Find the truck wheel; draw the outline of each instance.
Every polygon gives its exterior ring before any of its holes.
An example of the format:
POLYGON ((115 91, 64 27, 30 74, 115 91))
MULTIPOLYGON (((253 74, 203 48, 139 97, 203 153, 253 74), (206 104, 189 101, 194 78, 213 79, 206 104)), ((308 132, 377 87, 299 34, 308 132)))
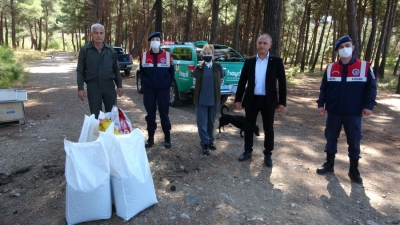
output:
POLYGON ((130 70, 124 70, 124 74, 125 76, 129 76, 130 74, 130 70))
POLYGON ((221 100, 220 104, 224 104, 227 100, 229 96, 230 95, 221 95, 221 100))
POLYGON ((177 107, 182 106, 184 101, 179 98, 179 93, 176 82, 174 80, 170 88, 170 106, 177 107))
POLYGON ((141 78, 141 74, 137 72, 136 77, 136 81, 137 91, 141 94, 143 94, 143 87, 141 78))

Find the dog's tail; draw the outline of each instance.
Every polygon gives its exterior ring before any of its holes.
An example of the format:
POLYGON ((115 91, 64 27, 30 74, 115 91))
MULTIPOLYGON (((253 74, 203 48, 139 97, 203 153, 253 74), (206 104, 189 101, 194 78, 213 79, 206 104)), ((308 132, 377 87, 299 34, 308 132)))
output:
POLYGON ((229 112, 229 109, 227 105, 226 107, 225 103, 223 106, 222 104, 220 111, 221 111, 221 115, 222 115, 226 114, 222 111, 225 111, 222 109, 226 108, 228 110, 225 112, 229 112))

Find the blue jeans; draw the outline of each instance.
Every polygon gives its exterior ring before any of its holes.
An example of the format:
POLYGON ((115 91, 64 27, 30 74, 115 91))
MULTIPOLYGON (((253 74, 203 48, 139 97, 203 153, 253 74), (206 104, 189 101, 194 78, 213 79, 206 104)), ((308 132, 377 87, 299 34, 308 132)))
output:
POLYGON ((328 112, 326 124, 325 135, 327 141, 325 149, 326 152, 332 154, 337 154, 337 145, 339 136, 343 125, 346 136, 348 147, 348 156, 353 159, 360 159, 360 142, 362 137, 361 124, 362 119, 361 115, 344 115, 332 113, 328 112))
POLYGON ((214 124, 218 105, 214 105, 212 106, 196 106, 196 113, 197 125, 200 138, 200 145, 203 146, 206 144, 209 144, 214 142, 214 136, 213 138, 214 128, 214 124))

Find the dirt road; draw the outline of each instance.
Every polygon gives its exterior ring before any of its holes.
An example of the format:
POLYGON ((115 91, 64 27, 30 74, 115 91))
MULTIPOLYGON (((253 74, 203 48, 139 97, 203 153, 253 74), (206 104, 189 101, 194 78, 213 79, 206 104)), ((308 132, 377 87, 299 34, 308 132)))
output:
MULTIPOLYGON (((142 212, 126 223, 113 213, 112 219, 90 222, 86 224, 358 224, 400 224, 400 192, 398 187, 400 168, 400 96, 380 91, 373 115, 363 120, 362 158, 360 162, 360 171, 364 181, 363 186, 350 182, 347 174, 349 166, 345 136, 341 134, 334 174, 323 176, 316 174, 315 169, 323 164, 325 156, 323 152, 325 141, 323 136, 325 117, 318 115, 316 108, 320 78, 305 77, 302 85, 288 87, 288 107, 284 113, 276 114, 275 131, 275 149, 273 153, 274 167, 269 169, 263 165, 263 132, 255 141, 255 150, 251 160, 240 163, 236 158, 242 153, 244 140, 239 135, 239 130, 227 126, 222 134, 215 132, 217 149, 208 157, 202 155, 195 121, 194 107, 190 102, 179 108, 171 108, 170 113, 172 124, 172 148, 168 150, 163 149, 163 134, 159 129, 156 133, 156 145, 147 151, 155 185, 158 203, 142 212)), ((0 224, 65 224, 65 179, 64 175, 65 155, 63 140, 77 141, 85 114, 90 114, 87 101, 82 102, 77 97, 75 62, 73 53, 55 53, 55 59, 47 58, 29 65, 28 72, 31 80, 21 89, 27 90, 29 101, 25 103, 27 125, 0 124, 0 224)), ((135 127, 145 130, 145 113, 141 95, 137 92, 132 71, 132 76, 123 78, 125 93, 118 101, 118 106, 125 111, 135 127)), ((244 114, 244 111, 233 110, 232 96, 227 103, 232 114, 244 114)), ((259 115, 258 124, 262 121, 259 115)))

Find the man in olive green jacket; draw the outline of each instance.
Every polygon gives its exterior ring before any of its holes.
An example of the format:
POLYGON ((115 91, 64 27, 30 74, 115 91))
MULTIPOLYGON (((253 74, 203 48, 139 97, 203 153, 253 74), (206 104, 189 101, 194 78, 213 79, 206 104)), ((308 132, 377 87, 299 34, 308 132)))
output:
POLYGON ((91 26, 91 31, 92 41, 81 47, 79 54, 77 69, 78 98, 83 101, 86 95, 84 89, 84 82, 87 86, 87 95, 91 114, 94 114, 97 119, 99 114, 102 109, 102 105, 104 102, 105 112, 110 112, 113 106, 116 105, 117 93, 120 98, 123 94, 122 83, 122 78, 119 71, 119 67, 116 54, 113 48, 105 43, 104 44, 105 30, 103 25, 97 23, 91 26), (117 86, 117 90, 115 90, 115 86, 117 86))

